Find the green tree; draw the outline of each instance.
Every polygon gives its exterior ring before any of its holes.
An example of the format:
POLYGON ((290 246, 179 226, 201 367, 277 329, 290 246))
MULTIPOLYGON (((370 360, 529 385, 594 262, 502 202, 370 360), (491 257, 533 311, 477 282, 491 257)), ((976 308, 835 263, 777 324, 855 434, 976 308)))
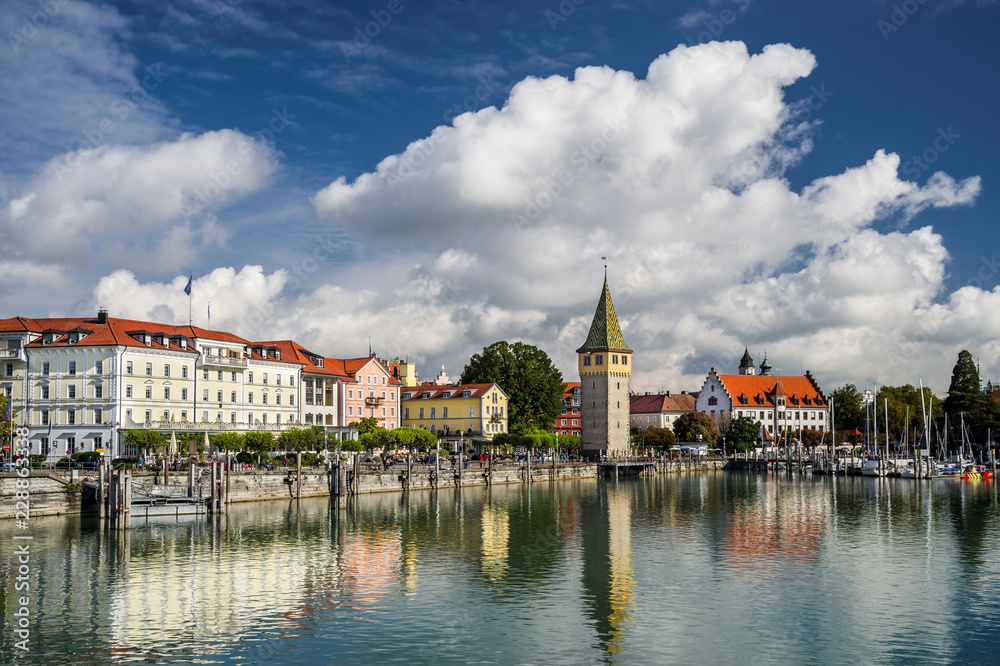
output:
MULTIPOLYGON (((16 422, 17 413, 12 410, 12 420, 9 422, 2 420, 2 417, 5 412, 8 399, 5 394, 0 393, 0 440, 7 441, 11 441, 11 437, 15 422, 16 422)), ((13 445, 10 449, 13 450, 13 445)))
POLYGON ((581 439, 580 435, 559 435, 557 440, 558 448, 567 451, 579 451, 581 439))
POLYGON ((702 412, 695 411, 684 414, 675 421, 673 426, 676 437, 679 442, 694 442, 699 441, 697 436, 701 435, 701 443, 711 446, 715 443, 719 435, 715 422, 710 416, 702 412))
POLYGON ((342 440, 339 445, 339 447, 342 451, 353 452, 360 452, 364 450, 362 443, 356 439, 350 439, 346 440, 342 440))
POLYGON ((511 343, 500 341, 483 349, 482 354, 474 354, 462 372, 461 381, 466 384, 495 383, 508 395, 508 430, 513 430, 515 426, 532 424, 541 429, 550 430, 557 416, 563 412, 562 399, 563 395, 562 376, 547 354, 536 347, 519 342, 511 343))
POLYGON ((830 396, 834 406, 834 416, 836 421, 834 425, 834 430, 863 430, 865 418, 864 396, 858 390, 854 384, 846 384, 833 392, 830 396))
POLYGON ((316 430, 313 427, 305 429, 292 428, 281 433, 277 441, 278 447, 286 451, 304 451, 317 450, 318 443, 322 441, 322 437, 321 432, 318 441, 316 430))
POLYGON ((652 426, 640 434, 640 439, 641 445, 661 450, 668 450, 676 444, 677 438, 672 430, 655 426, 652 426))
POLYGON ((134 429, 129 431, 125 434, 124 441, 133 446, 144 449, 156 450, 167 447, 169 440, 165 435, 155 430, 134 429))
POLYGON ((971 353, 966 350, 962 350, 959 354, 953 370, 951 381, 949 388, 949 397, 953 394, 971 394, 980 392, 980 376, 974 360, 971 353))
POLYGON ((962 434, 958 429, 963 421, 973 442, 978 445, 984 445, 990 432, 1000 428, 1000 405, 992 398, 983 394, 980 389, 980 376, 974 360, 970 352, 962 349, 954 367, 947 397, 944 401, 943 408, 948 415, 949 429, 949 441, 961 441, 962 434))
POLYGON ((359 438, 364 435, 374 433, 381 429, 382 429, 378 422, 377 418, 372 416, 363 418, 358 421, 353 422, 348 425, 357 427, 359 438))
POLYGON ((272 433, 268 431, 249 431, 243 435, 243 443, 246 450, 260 454, 266 453, 274 449, 275 443, 275 439, 272 433))
POLYGON ((242 450, 243 446, 243 438, 239 433, 233 432, 221 432, 210 437, 211 443, 219 450, 230 452, 236 452, 242 450))
POLYGON ((758 439, 760 432, 760 427, 758 423, 752 419, 747 417, 737 417, 731 421, 725 435, 725 441, 727 448, 733 448, 739 451, 744 452, 752 450, 758 445, 758 439))

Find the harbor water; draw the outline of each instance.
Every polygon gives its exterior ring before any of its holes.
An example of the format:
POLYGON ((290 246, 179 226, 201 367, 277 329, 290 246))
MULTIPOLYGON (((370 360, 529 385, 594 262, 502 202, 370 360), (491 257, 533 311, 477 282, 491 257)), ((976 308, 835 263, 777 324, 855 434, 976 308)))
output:
POLYGON ((77 516, 32 518, 26 530, 0 523, 3 619, 0 662, 26 664, 344 664, 863 663, 996 663, 1000 634, 1000 538, 996 489, 993 483, 713 472, 607 480, 590 479, 532 484, 362 495, 339 511, 322 498, 231 505, 227 516, 135 520, 131 530, 111 533, 95 520, 77 516), (17 544, 30 543, 27 653, 15 647, 19 608, 17 544))

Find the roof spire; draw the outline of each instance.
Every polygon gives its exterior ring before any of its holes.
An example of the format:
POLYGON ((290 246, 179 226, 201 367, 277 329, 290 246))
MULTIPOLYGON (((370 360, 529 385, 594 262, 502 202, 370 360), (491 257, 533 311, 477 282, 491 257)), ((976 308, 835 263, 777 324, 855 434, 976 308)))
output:
POLYGON ((614 308, 606 277, 605 279, 602 292, 587 339, 583 346, 576 351, 580 352, 614 350, 629 352, 633 351, 624 341, 621 330, 614 308))

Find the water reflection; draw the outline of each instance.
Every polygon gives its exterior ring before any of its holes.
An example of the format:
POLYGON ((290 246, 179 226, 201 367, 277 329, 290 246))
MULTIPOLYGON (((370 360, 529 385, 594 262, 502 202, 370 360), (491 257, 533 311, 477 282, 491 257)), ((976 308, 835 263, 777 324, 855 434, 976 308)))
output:
MULTIPOLYGON (((138 522, 132 530, 115 534, 77 516, 32 520, 32 651, 21 663, 56 664, 172 663, 430 663, 647 662, 992 661, 1000 613, 995 588, 1000 575, 997 493, 992 484, 718 473, 602 482, 597 480, 361 496, 345 510, 331 510, 324 499, 233 505, 228 516, 138 522)), ((5 621, 13 616, 15 562, 10 549, 2 550, 0 566, 7 582, 0 595, 5 621)), ((5 623, 0 662, 9 663, 14 637, 5 623)), ((0 524, 0 541, 12 543, 13 525, 0 524)))
POLYGON ((615 662, 625 651, 635 612, 635 582, 633 565, 631 492, 635 486, 628 482, 621 484, 615 483, 602 486, 598 493, 596 502, 584 508, 583 523, 583 557, 582 580, 584 591, 584 604, 597 636, 599 647, 615 662))

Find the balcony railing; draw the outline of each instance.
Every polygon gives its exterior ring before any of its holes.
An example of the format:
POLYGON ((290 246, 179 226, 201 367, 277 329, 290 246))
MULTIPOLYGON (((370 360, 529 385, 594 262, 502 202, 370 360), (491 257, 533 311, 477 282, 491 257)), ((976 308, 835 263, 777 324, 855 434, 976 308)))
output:
POLYGON ((365 398, 365 404, 368 405, 377 406, 382 404, 384 398, 378 397, 370 396, 365 398))
POLYGON ((23 352, 23 348, 0 348, 0 359, 15 359, 23 361, 25 360, 23 352))
POLYGON ((243 422, 234 423, 230 422, 208 421, 199 422, 185 421, 145 421, 143 428, 165 432, 174 431, 192 431, 196 432, 211 431, 223 432, 254 431, 284 431, 296 428, 301 429, 309 426, 301 423, 283 423, 279 424, 269 423, 256 423, 250 424, 243 422))
POLYGON ((237 367, 247 367, 247 361, 245 358, 213 355, 204 355, 204 364, 209 365, 217 365, 237 367))

